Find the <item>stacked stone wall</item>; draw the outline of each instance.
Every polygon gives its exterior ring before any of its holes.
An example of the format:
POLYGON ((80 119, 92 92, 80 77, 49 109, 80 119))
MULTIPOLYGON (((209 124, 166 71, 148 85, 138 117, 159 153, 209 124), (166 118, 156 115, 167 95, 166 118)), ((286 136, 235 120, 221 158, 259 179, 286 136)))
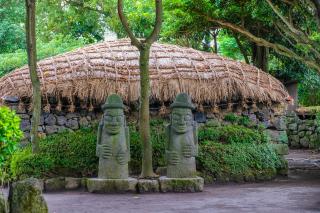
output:
MULTIPOLYGON (((97 122, 101 119, 102 113, 101 109, 95 109, 92 113, 85 109, 77 108, 76 112, 70 113, 67 109, 60 111, 53 110, 49 113, 43 112, 41 116, 39 128, 40 135, 45 136, 65 131, 73 131, 83 127, 85 127, 97 122)), ((266 128, 272 142, 275 143, 288 144, 288 139, 286 129, 286 118, 282 109, 266 107, 262 105, 256 108, 250 107, 246 110, 235 108, 232 112, 238 115, 248 116, 251 122, 255 124, 264 126, 266 128)), ((20 116, 21 120, 21 128, 25 135, 25 142, 29 140, 30 138, 31 121, 32 113, 25 108, 21 109, 18 105, 18 102, 12 102, 6 104, 20 116)), ((195 120, 199 123, 204 123, 208 121, 213 120, 219 123, 224 123, 223 119, 226 114, 231 113, 228 109, 220 108, 218 113, 214 113, 208 108, 201 112, 195 112, 195 120)), ((166 115, 161 115, 160 111, 160 106, 150 107, 150 113, 151 117, 164 117, 168 118, 169 111, 168 109, 166 115)), ((130 111, 130 114, 127 114, 128 120, 137 120, 139 112, 135 109, 130 111)))
POLYGON ((314 114, 304 115, 300 115, 293 112, 292 112, 287 115, 287 132, 289 140, 289 146, 293 148, 315 148, 319 146, 320 144, 320 123, 317 118, 318 117, 314 114))

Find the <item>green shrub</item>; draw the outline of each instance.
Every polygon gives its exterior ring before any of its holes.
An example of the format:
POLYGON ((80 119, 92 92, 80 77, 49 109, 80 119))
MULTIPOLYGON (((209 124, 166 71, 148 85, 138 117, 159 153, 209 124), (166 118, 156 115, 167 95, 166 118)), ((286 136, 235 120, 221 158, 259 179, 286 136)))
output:
POLYGON ((224 116, 224 120, 232 123, 237 123, 239 118, 236 114, 232 113, 229 113, 224 116))
POLYGON ((277 173, 277 171, 284 167, 284 163, 281 159, 275 152, 271 144, 263 144, 259 145, 253 144, 223 144, 211 141, 204 141, 200 147, 200 153, 198 157, 198 169, 206 179, 207 183, 214 180, 223 181, 248 181, 270 179, 274 177, 277 173))
MULTIPOLYGON (((205 126, 199 129, 199 140, 200 152, 197 158, 198 169, 208 182, 209 178, 220 180, 244 180, 268 179, 274 176, 283 163, 270 144, 266 143, 263 132, 258 129, 254 130, 238 125, 217 126, 219 127, 205 126)), ((41 141, 40 146, 41 154, 32 155, 28 148, 16 152, 11 163, 12 172, 14 177, 32 176, 41 177, 68 176, 80 177, 85 176, 93 176, 97 174, 98 160, 95 155, 96 141, 96 134, 97 126, 73 132, 60 133, 49 137, 41 141)), ((153 163, 154 169, 160 166, 165 166, 166 130, 166 122, 162 120, 151 120, 151 139, 153 150, 153 163)), ((130 132, 131 154, 131 159, 129 166, 131 173, 139 174, 141 170, 142 148, 140 137, 135 123, 129 123, 130 132)))
POLYGON ((23 135, 22 131, 20 129, 20 117, 16 116, 15 112, 6 107, 0 107, 0 170, 4 165, 5 163, 15 150, 17 146, 17 144, 22 137, 23 135))
POLYGON ((252 143, 259 144, 268 142, 268 138, 267 136, 262 129, 251 129, 243 126, 237 125, 225 125, 227 126, 213 127, 209 127, 205 126, 199 129, 199 141, 213 141, 227 144, 238 143, 252 143))

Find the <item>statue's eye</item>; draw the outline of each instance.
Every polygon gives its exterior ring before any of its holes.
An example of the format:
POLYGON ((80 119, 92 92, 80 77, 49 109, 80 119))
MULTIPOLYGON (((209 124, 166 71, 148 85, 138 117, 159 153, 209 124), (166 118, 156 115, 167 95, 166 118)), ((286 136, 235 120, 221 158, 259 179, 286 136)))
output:
POLYGON ((112 117, 110 116, 105 116, 106 121, 110 121, 108 122, 112 121, 112 117))
POLYGON ((173 120, 177 120, 181 117, 179 115, 175 114, 173 114, 172 117, 173 120))
POLYGON ((185 121, 191 121, 192 117, 191 115, 186 115, 185 117, 185 121))
POLYGON ((122 116, 117 116, 117 122, 122 122, 122 116))

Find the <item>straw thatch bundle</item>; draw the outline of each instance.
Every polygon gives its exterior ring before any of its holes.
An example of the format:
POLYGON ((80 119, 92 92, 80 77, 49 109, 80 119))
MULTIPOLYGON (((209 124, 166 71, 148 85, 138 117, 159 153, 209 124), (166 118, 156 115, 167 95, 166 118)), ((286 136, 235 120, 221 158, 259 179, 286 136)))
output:
MULTIPOLYGON (((252 66, 213 54, 182 47, 171 45, 156 43, 151 47, 150 68, 151 90, 151 98, 163 102, 172 101, 178 92, 187 92, 196 103, 205 103, 213 105, 222 101, 230 101, 236 98, 240 101, 250 100, 254 102, 260 102, 269 103, 273 102, 280 103, 284 102, 288 94, 281 82, 270 75, 252 66)), ((98 103, 103 102, 110 93, 119 93, 126 102, 136 101, 139 97, 139 51, 131 45, 129 40, 124 39, 95 44, 67 53, 42 60, 38 62, 38 69, 43 97, 67 98, 72 102, 75 98, 82 100, 94 100, 98 103)), ((30 97, 32 93, 28 67, 25 66, 14 71, 0 79, 0 97, 11 96, 30 97)))

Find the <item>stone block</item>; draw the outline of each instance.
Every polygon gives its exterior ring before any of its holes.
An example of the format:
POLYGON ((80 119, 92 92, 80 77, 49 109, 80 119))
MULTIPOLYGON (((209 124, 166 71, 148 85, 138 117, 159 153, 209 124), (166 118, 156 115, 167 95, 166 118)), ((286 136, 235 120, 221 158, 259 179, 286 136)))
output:
POLYGON ((44 122, 44 124, 50 126, 55 125, 57 120, 55 116, 53 114, 49 114, 47 115, 49 116, 45 117, 44 122))
POLYGON ((85 118, 87 117, 82 117, 81 119, 80 117, 79 123, 80 127, 85 127, 89 125, 89 123, 87 119, 85 118))
POLYGON ((304 137, 306 133, 305 131, 300 131, 298 134, 300 138, 304 137))
POLYGON ((295 147, 299 147, 300 145, 299 146, 299 141, 300 139, 298 135, 291 135, 290 134, 289 139, 290 146, 295 147))
POLYGON ((9 197, 10 208, 10 212, 15 213, 46 213, 48 212, 48 208, 45 200, 42 195, 41 188, 40 184, 38 180, 34 178, 29 178, 15 183, 14 182, 10 188, 9 197))
POLYGON ((81 187, 81 180, 83 179, 79 178, 67 177, 65 179, 65 189, 70 190, 72 190, 77 189, 81 187))
POLYGON ((53 134, 58 132, 59 128, 59 126, 54 125, 52 126, 45 126, 45 133, 49 134, 53 134))
POLYGON ((286 120, 284 116, 279 116, 281 117, 275 117, 272 121, 273 126, 278 130, 285 130, 286 128, 286 120))
POLYGON ((47 179, 45 182, 45 191, 49 192, 52 191, 60 191, 65 189, 65 178, 61 177, 57 178, 55 178, 47 179))
POLYGON ((169 178, 165 176, 163 176, 159 178, 161 192, 201 192, 203 191, 204 183, 204 179, 200 177, 190 178, 169 178))
POLYGON ((77 120, 75 119, 68 119, 66 123, 66 127, 67 127, 73 130, 79 129, 79 124, 77 120))
POLYGON ((305 137, 304 137, 300 139, 300 145, 304 148, 309 148, 309 138, 305 137))
POLYGON ((60 126, 62 126, 66 124, 67 120, 68 119, 64 116, 58 116, 57 119, 57 124, 60 126))
POLYGON ((292 123, 288 125, 288 129, 292 131, 293 131, 297 130, 298 126, 297 127, 297 123, 292 123))
POLYGON ((89 178, 91 179, 87 179, 87 188, 89 192, 94 193, 127 193, 125 192, 135 193, 137 192, 137 188, 138 180, 133 178, 123 179, 109 179, 89 178))
POLYGON ((68 113, 66 116, 67 119, 71 119, 80 117, 80 114, 78 113, 68 113))
POLYGON ((20 127, 21 130, 24 131, 30 131, 31 129, 31 125, 30 120, 21 120, 20 127))
POLYGON ((141 193, 155 192, 159 192, 159 182, 158 180, 144 179, 139 179, 138 182, 138 192, 141 193))

